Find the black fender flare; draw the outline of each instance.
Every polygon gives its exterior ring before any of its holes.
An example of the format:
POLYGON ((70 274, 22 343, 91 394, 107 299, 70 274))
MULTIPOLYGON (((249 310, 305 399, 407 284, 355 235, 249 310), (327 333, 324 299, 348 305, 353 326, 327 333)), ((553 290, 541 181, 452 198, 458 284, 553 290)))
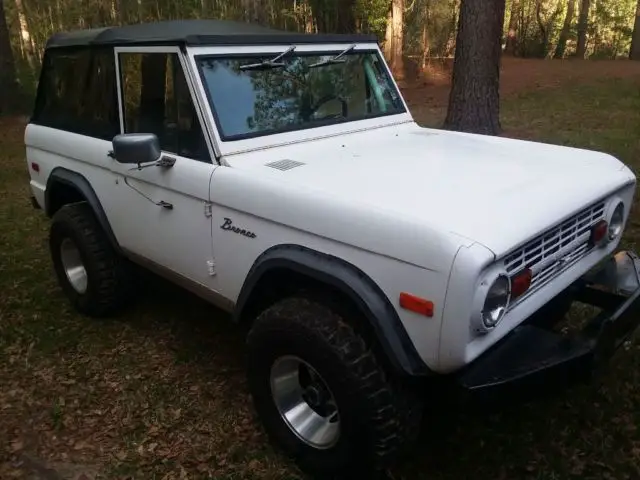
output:
POLYGON ((82 175, 78 173, 62 167, 57 167, 53 169, 48 178, 45 193, 45 212, 50 218, 52 214, 50 197, 54 184, 61 184, 76 189, 85 199, 92 209, 98 221, 111 244, 118 253, 122 253, 120 247, 111 227, 107 217, 95 191, 87 179, 82 175))
POLYGON ((337 289, 352 300, 368 320, 385 354, 398 373, 413 376, 422 376, 431 374, 430 370, 418 354, 397 313, 384 293, 376 283, 357 267, 339 258, 297 245, 278 245, 267 250, 255 261, 246 278, 237 300, 233 315, 234 321, 239 322, 255 287, 268 271, 275 268, 285 268, 306 276, 337 289))

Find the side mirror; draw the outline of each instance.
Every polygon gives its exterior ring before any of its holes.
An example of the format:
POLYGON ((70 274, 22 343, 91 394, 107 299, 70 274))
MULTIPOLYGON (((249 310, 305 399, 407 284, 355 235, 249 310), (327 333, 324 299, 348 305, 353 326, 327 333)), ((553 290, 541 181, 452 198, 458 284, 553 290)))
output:
POLYGON ((112 142, 113 150, 110 154, 117 162, 125 164, 136 164, 138 165, 158 161, 161 156, 161 150, 157 136, 155 134, 139 133, 133 133, 129 134, 122 134, 115 136, 112 142))

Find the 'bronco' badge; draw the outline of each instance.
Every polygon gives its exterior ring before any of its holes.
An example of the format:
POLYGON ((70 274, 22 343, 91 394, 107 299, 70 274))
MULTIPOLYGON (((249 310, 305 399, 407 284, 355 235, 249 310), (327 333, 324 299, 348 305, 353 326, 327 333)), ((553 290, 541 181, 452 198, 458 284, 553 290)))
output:
POLYGON ((223 230, 227 231, 231 231, 237 234, 245 236, 249 238, 256 238, 256 234, 250 231, 234 226, 231 219, 225 217, 225 222, 219 227, 223 230))

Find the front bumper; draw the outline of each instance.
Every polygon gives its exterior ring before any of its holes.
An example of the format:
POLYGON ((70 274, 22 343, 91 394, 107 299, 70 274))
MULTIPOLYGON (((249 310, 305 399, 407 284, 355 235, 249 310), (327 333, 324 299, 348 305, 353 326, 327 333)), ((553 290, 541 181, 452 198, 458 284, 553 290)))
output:
POLYGON ((594 271, 579 279, 569 290, 572 300, 600 308, 601 312, 586 322, 582 330, 569 336, 532 323, 526 323, 515 329, 492 348, 455 376, 457 385, 476 399, 484 398, 494 401, 497 396, 509 397, 520 396, 528 398, 552 389, 561 388, 572 382, 588 380, 597 369, 603 365, 634 332, 640 323, 640 259, 632 252, 619 252, 594 271))

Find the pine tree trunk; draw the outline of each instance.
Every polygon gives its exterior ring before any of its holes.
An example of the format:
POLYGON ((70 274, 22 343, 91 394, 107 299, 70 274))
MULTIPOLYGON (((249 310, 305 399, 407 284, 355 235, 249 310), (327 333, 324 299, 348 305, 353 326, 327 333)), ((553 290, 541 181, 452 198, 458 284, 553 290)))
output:
POLYGON ((586 55, 587 29, 588 29, 589 12, 591 4, 591 0, 581 0, 581 5, 579 18, 578 25, 578 36, 577 49, 576 56, 581 59, 584 59, 586 55))
POLYGON ((26 58, 31 68, 35 68, 35 61, 34 57, 35 47, 33 39, 29 27, 28 16, 25 11, 23 0, 15 0, 16 9, 18 13, 19 24, 21 41, 24 46, 26 58))
POLYGON ((352 33, 356 32, 355 0, 339 0, 338 5, 338 19, 336 33, 352 33))
POLYGON ((404 0, 393 0, 392 5, 393 42, 391 68, 396 79, 402 79, 404 75, 404 0))
POLYGON ((536 9, 536 18, 540 32, 540 47, 539 56, 543 59, 546 55, 546 53, 548 44, 549 32, 542 15, 543 0, 537 0, 536 9))
POLYGON ((559 59, 565 58, 564 57, 566 49, 566 45, 569 37, 575 11, 576 0, 568 0, 567 12, 565 18, 564 22, 555 51, 554 58, 559 59))
POLYGON ((516 48, 517 44, 517 37, 518 17, 521 7, 520 0, 512 0, 511 7, 509 24, 507 37, 505 49, 505 53, 509 55, 515 55, 516 48))
POLYGON ((9 32, 7 26, 4 8, 4 0, 0 0, 0 115, 17 112, 21 106, 22 97, 19 84, 18 85, 14 58, 11 46, 9 32))
POLYGON ((635 23, 630 54, 630 59, 640 61, 640 0, 638 0, 636 12, 635 23))
POLYGON ((391 63, 393 52, 393 10, 390 4, 390 6, 387 17, 385 36, 384 49, 384 53, 387 61, 391 63))
POLYGON ((501 132, 499 113, 499 88, 501 41, 505 10, 505 0, 462 0, 453 73, 452 86, 450 95, 448 113, 443 128, 473 133, 496 135, 501 132))
POLYGON ((427 65, 427 61, 430 52, 430 48, 428 36, 427 25, 426 20, 423 25, 422 40, 422 59, 421 70, 424 71, 427 65))

